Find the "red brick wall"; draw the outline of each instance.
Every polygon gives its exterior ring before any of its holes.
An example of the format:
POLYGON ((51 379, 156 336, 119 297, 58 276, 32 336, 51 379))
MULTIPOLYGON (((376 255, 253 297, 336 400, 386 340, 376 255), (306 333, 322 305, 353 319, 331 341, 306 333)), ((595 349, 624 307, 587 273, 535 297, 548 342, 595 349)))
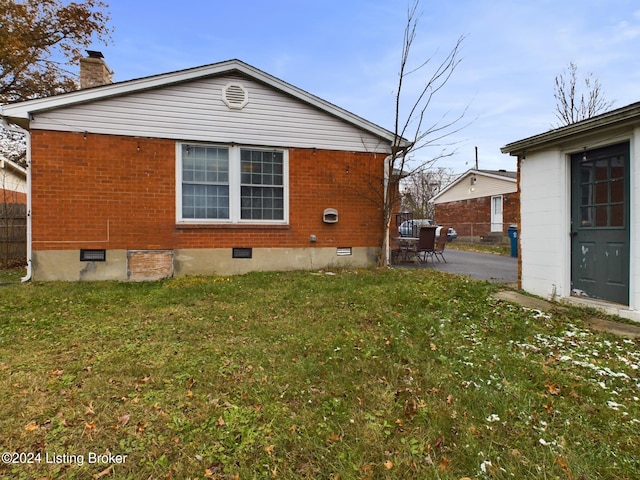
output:
POLYGON ((382 231, 379 206, 375 201, 382 186, 383 154, 342 152, 307 149, 289 149, 289 226, 192 226, 176 225, 175 156, 175 142, 170 140, 45 131, 33 131, 32 136, 32 211, 34 250, 92 248, 129 249, 225 248, 234 247, 380 246, 382 231), (323 210, 329 207, 338 209, 339 223, 331 225, 322 222, 323 210), (309 235, 316 235, 318 241, 311 245, 309 235))
MULTIPOLYGON (((435 205, 435 219, 438 224, 449 225, 453 226, 457 231, 459 236, 485 236, 491 234, 491 197, 482 197, 471 199, 451 202, 435 205)), ((503 194, 503 232, 506 236, 509 225, 518 223, 519 205, 519 197, 517 193, 503 194)))
POLYGON ((0 203, 4 203, 9 204, 13 203, 26 204, 27 202, 27 198, 25 193, 13 191, 14 190, 8 190, 0 188, 0 203))

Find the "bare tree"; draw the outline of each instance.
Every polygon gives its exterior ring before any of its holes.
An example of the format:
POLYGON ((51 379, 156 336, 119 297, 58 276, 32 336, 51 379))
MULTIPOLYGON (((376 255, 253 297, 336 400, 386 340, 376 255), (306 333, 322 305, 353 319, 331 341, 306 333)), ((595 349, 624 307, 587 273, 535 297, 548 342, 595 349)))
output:
POLYGON ((411 49, 416 38, 420 17, 419 0, 413 0, 407 11, 407 21, 404 33, 397 87, 395 94, 395 110, 394 137, 390 153, 385 162, 385 172, 388 179, 384 186, 382 204, 384 232, 378 264, 382 266, 388 265, 389 254, 389 233, 392 216, 399 210, 401 197, 399 185, 401 180, 427 168, 439 159, 452 155, 456 152, 449 150, 450 144, 444 142, 448 137, 462 128, 457 125, 464 116, 467 109, 450 119, 448 113, 434 119, 429 114, 437 93, 447 84, 460 62, 459 53, 464 36, 459 37, 451 50, 439 62, 432 57, 416 64, 411 59, 411 49), (410 154, 427 147, 433 147, 438 150, 426 160, 415 162, 410 154), (415 77, 424 78, 420 82, 421 86, 413 96, 406 88, 407 82, 415 77))
POLYGON ((564 73, 555 77, 554 92, 554 96, 556 100, 556 116, 559 121, 557 127, 569 125, 585 119, 590 118, 609 109, 614 102, 607 101, 599 81, 590 72, 584 79, 584 90, 579 89, 577 74, 577 65, 571 62, 564 73))
POLYGON ((401 186, 401 210, 406 211, 413 212, 415 218, 434 218, 434 206, 431 202, 432 198, 451 182, 455 177, 453 170, 449 168, 439 167, 437 168, 427 169, 418 171, 404 179, 401 186))

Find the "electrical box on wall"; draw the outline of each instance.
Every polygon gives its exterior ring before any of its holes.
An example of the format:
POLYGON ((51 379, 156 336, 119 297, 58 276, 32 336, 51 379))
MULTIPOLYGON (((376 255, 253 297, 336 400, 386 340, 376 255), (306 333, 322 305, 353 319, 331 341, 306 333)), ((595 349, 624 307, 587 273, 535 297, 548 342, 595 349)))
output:
POLYGON ((325 208, 323 215, 323 219, 324 223, 337 223, 338 221, 338 213, 336 209, 331 208, 327 208, 326 210, 325 208))

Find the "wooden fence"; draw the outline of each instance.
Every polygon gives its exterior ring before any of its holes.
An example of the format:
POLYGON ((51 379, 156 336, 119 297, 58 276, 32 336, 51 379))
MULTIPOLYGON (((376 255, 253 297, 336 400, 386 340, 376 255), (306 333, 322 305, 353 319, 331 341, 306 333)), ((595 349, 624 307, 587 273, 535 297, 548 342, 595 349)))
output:
POLYGON ((8 267, 26 265, 27 236, 27 218, 26 205, 18 203, 0 203, 0 267, 8 267))

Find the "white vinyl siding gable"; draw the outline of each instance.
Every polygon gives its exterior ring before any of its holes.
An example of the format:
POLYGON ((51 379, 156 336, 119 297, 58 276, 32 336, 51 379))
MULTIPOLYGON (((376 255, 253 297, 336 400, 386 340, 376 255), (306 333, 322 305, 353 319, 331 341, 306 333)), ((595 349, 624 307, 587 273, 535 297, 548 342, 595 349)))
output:
POLYGON ((450 188, 439 196, 433 203, 438 204, 497 195, 503 195, 517 192, 517 185, 516 180, 503 179, 477 174, 475 176, 476 180, 474 184, 471 183, 471 175, 466 176, 450 188))
POLYGON ((188 82, 70 106, 37 113, 31 121, 31 129, 81 132, 162 138, 205 142, 285 147, 312 148, 366 152, 386 152, 389 148, 388 142, 345 121, 270 86, 241 75, 224 75, 218 77, 199 79, 188 82), (232 109, 222 100, 223 90, 230 83, 241 85, 248 93, 248 101, 241 109, 232 109))

